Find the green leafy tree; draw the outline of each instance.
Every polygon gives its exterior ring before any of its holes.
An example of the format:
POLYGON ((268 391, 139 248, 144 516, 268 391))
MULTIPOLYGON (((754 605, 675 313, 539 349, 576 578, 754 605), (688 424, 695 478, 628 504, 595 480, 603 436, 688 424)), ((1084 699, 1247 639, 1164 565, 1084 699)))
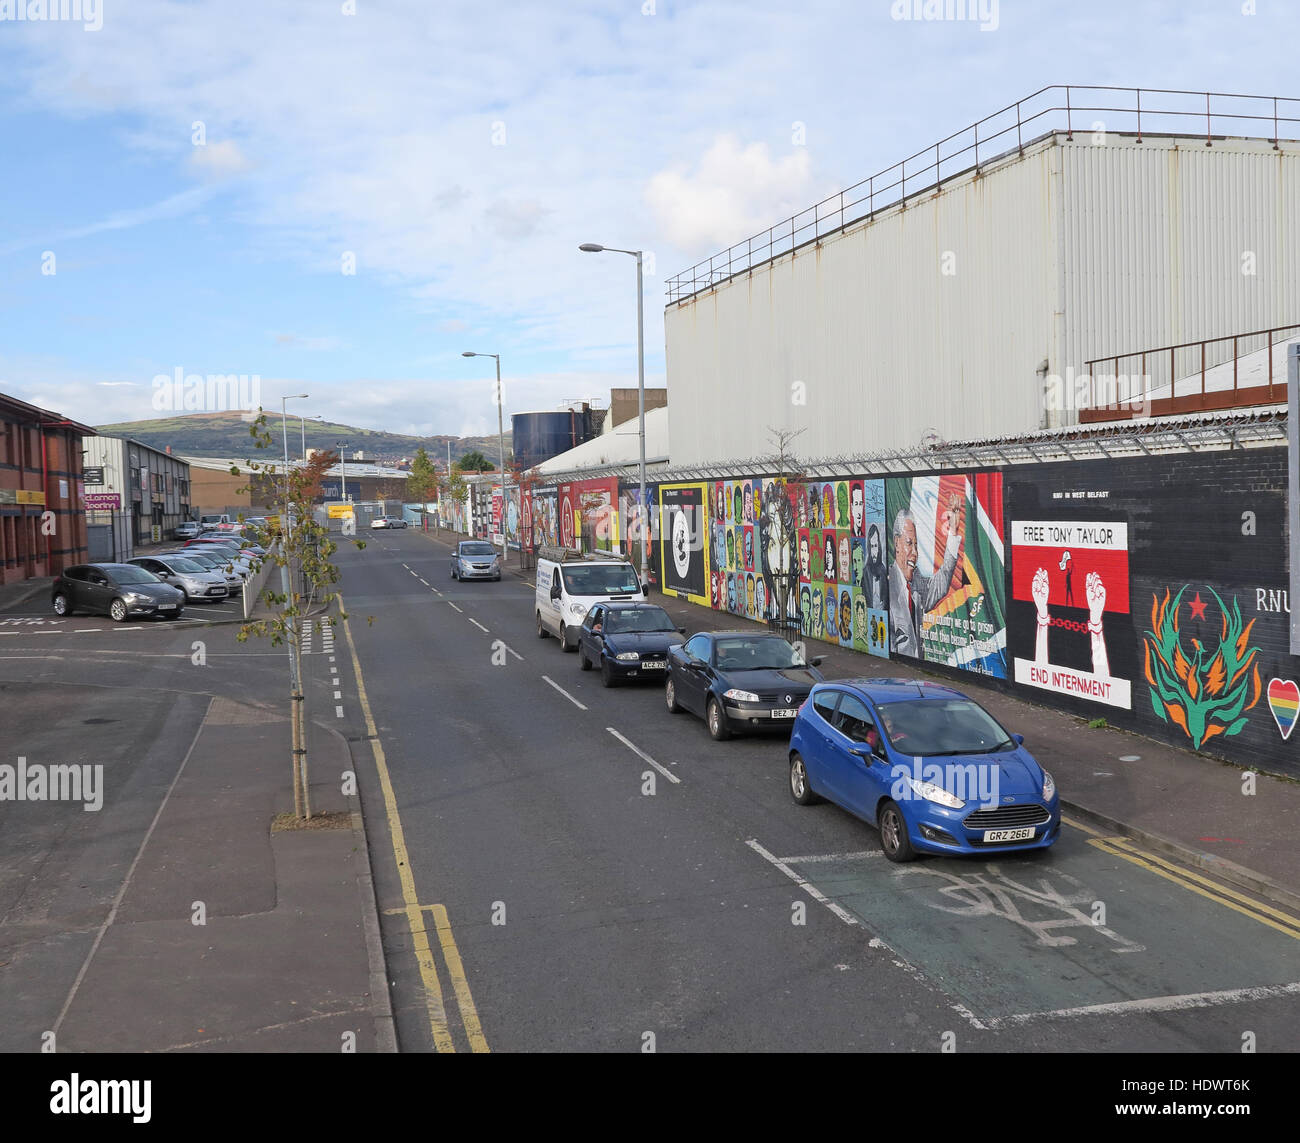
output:
MULTIPOLYGON (((311 818, 307 748, 307 725, 302 665, 302 619, 318 612, 327 613, 338 597, 331 589, 341 574, 330 558, 337 550, 327 527, 315 518, 312 501, 320 494, 323 477, 338 460, 335 453, 321 450, 303 465, 286 472, 282 461, 269 452, 266 460, 249 461, 250 486, 262 482, 279 488, 280 513, 272 521, 270 546, 266 557, 280 572, 271 571, 259 596, 268 616, 244 623, 236 638, 242 643, 254 636, 269 639, 272 646, 285 646, 289 662, 292 739, 292 770, 295 814, 299 819, 311 818)), ((277 444, 262 411, 248 429, 257 449, 270 450, 277 444)), ((326 619, 332 625, 348 617, 341 612, 326 619)), ((348 520, 350 534, 355 536, 355 520, 348 520)), ((239 466, 231 466, 231 475, 241 475, 239 466)), ((358 549, 366 547, 362 540, 353 540, 358 549)))
POLYGON ((439 486, 438 474, 424 447, 420 446, 412 461, 411 470, 406 479, 406 495, 408 502, 419 503, 422 519, 426 511, 426 503, 435 499, 439 486))
POLYGON ((456 461, 455 466, 462 472, 491 472, 496 471, 496 466, 488 460, 481 450, 473 450, 464 454, 456 461))

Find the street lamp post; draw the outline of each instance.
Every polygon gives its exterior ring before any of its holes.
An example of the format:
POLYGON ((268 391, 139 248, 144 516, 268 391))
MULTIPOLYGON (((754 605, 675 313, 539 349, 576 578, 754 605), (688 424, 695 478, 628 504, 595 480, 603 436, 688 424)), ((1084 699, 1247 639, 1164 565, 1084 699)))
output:
POLYGON ((647 584, 649 515, 646 493, 645 397, 644 376, 643 261, 643 252, 608 247, 593 243, 584 243, 579 246, 580 251, 592 253, 607 252, 624 253, 635 257, 637 269, 638 368, 639 434, 639 502, 641 556, 640 561, 640 573, 643 590, 647 584))
POLYGON ((499 448, 503 490, 500 522, 502 541, 502 566, 505 567, 508 557, 507 530, 507 521, 509 502, 509 486, 505 463, 503 424, 503 409, 504 401, 501 387, 500 358, 498 354, 477 353, 472 351, 465 351, 461 356, 468 357, 483 356, 495 358, 496 368, 496 401, 498 409, 499 448))
POLYGON ((301 442, 302 450, 302 458, 305 463, 307 457, 307 452, 305 440, 305 419, 323 420, 323 415, 315 415, 310 418, 300 414, 300 425, 302 432, 302 438, 301 442))
POLYGON ((348 442, 336 442, 336 447, 340 448, 341 476, 341 500, 346 503, 348 499, 346 491, 346 449, 348 446, 348 442))

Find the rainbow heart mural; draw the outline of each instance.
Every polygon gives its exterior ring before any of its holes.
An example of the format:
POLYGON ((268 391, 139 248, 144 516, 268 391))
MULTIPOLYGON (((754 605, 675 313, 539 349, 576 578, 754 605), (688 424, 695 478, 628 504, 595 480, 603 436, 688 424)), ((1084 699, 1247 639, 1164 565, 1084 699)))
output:
POLYGON ((1269 706, 1283 740, 1287 740, 1295 725, 1300 714, 1300 687, 1293 681, 1273 677, 1268 684, 1267 695, 1269 706))

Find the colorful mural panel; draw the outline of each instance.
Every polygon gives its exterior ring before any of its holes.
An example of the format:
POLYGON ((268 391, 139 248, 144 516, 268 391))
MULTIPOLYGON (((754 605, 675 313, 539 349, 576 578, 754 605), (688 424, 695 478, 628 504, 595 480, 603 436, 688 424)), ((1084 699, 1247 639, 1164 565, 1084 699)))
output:
MULTIPOLYGON (((675 593, 701 605, 710 606, 711 578, 707 547, 705 543, 707 498, 713 485, 690 483, 660 485, 659 490, 661 542, 661 582, 665 591, 675 593)), ((734 609, 735 589, 734 576, 728 573, 724 562, 717 570, 720 574, 727 576, 725 590, 734 609)))
POLYGON ((892 521, 889 540, 888 605, 891 653, 1006 678, 1005 577, 1002 526, 1002 474, 971 475, 958 474, 888 479, 886 483, 886 514, 892 521))

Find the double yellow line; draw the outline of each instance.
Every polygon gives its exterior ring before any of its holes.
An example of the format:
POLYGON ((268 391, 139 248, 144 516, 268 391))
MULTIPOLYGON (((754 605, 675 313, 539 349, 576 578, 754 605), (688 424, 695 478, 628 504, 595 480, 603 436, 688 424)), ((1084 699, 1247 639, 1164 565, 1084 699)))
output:
POLYGON ((1232 890, 1222 883, 1177 865, 1170 861, 1137 847, 1132 840, 1121 836, 1103 836, 1097 831, 1077 821, 1069 820, 1068 824, 1088 834, 1088 844, 1101 851, 1128 861, 1206 898, 1300 941, 1300 919, 1232 890))
MULTIPOLYGON (((432 1036, 437 1052, 455 1052, 456 1048, 449 1024, 443 991, 426 922, 426 912, 431 917, 466 1037, 472 1052, 484 1053, 490 1050, 484 1036, 446 909, 442 904, 420 906, 397 804, 384 754, 365 688, 361 667, 347 618, 343 622, 358 688, 358 694, 381 785, 404 905, 386 913, 406 915, 424 988, 432 1036)), ((340 594, 339 605, 341 613, 347 614, 340 594)))

